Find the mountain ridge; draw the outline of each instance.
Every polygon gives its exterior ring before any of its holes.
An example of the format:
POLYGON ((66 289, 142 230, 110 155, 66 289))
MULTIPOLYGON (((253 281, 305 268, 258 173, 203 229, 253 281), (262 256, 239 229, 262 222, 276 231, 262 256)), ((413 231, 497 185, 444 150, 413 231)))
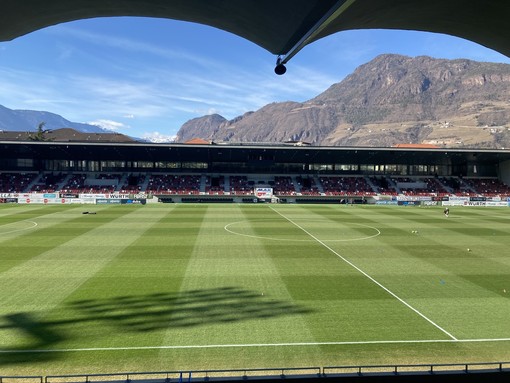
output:
POLYGON ((57 114, 51 112, 30 110, 10 109, 0 104, 0 130, 9 131, 15 131, 32 132, 37 130, 39 124, 44 123, 45 129, 51 129, 72 128, 81 132, 88 133, 104 133, 111 132, 95 125, 72 122, 57 114))
POLYGON ((466 147, 493 148, 510 147, 510 64, 480 62, 464 59, 447 60, 421 56, 413 57, 389 54, 383 54, 360 66, 338 83, 332 85, 322 93, 304 103, 289 101, 268 104, 257 110, 229 120, 219 115, 198 117, 185 123, 178 132, 176 142, 183 142, 196 137, 211 141, 228 143, 306 141, 314 145, 331 146, 393 146, 397 144, 434 144, 440 147, 466 147))

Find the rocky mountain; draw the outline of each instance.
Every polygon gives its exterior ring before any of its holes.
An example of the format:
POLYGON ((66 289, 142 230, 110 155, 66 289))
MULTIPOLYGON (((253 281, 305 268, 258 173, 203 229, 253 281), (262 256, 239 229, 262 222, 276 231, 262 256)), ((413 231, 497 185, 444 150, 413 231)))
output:
POLYGON ((197 137, 204 138, 208 138, 213 136, 218 130, 221 125, 227 122, 225 118, 217 114, 213 114, 202 117, 193 119, 185 123, 178 132, 182 132, 182 136, 180 136, 181 142, 185 142, 197 137))
POLYGON ((391 146, 397 144, 434 144, 441 147, 462 147, 495 148, 510 147, 510 65, 472 61, 464 59, 453 60, 437 59, 425 56, 413 57, 386 54, 382 55, 359 67, 342 81, 333 85, 323 93, 304 103, 293 102, 273 103, 229 121, 218 115, 206 116, 189 121, 183 125, 177 134, 177 142, 183 142, 196 137, 217 142, 268 142, 305 141, 315 145, 332 146, 391 146))
POLYGON ((10 109, 4 106, 0 105, 0 130, 7 131, 16 131, 31 132, 36 131, 40 123, 44 122, 44 128, 53 130, 63 128, 71 128, 84 133, 105 133, 109 131, 94 125, 71 122, 59 115, 52 113, 43 111, 23 110, 16 110, 10 109))

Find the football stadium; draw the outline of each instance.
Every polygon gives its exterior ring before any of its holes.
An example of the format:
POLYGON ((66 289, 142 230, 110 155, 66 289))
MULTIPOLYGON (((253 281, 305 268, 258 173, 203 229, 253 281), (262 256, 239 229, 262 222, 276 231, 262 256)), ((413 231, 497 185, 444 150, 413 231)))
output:
POLYGON ((508 255, 510 232, 508 209, 510 152, 502 150, 457 150, 398 148, 330 148, 294 146, 36 142, 3 142, 1 148, 0 242, 1 246, 0 370, 4 376, 43 376, 51 381, 93 381, 137 379, 195 379, 218 376, 322 376, 423 371, 503 371, 509 368, 510 262, 508 255))
MULTIPOLYGON (((259 144, 216 145, 33 141, 0 141, 0 382, 161 382, 250 380, 293 381, 477 381, 510 375, 510 271, 509 244, 510 150, 488 150, 403 147, 396 148, 314 147, 298 142, 279 145, 259 144)), ((167 18, 205 24, 239 35, 276 55, 275 74, 284 75, 288 61, 307 45, 336 32, 358 29, 402 29, 434 32, 462 37, 510 56, 509 4, 501 1, 403 1, 336 0, 178 1, 156 0, 109 1, 27 0, 22 2, 0 1, 0 41, 7 41, 48 26, 79 19, 114 16, 137 16, 167 18)))

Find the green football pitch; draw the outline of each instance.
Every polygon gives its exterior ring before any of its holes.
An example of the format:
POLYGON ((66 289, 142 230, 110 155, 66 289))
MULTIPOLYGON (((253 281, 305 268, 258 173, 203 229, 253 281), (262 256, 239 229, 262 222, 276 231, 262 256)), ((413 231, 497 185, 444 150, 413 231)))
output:
POLYGON ((510 361, 510 210, 503 208, 452 208, 449 219, 442 215, 442 207, 422 207, 315 205, 163 204, 142 206, 64 206, 6 205, 0 207, 0 375, 98 373, 153 371, 394 364, 510 361))

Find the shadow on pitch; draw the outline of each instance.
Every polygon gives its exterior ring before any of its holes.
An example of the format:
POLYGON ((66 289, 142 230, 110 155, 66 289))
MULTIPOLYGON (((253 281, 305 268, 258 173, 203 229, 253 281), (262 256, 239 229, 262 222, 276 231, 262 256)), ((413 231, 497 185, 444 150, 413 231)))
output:
POLYGON ((252 320, 263 320, 283 316, 309 314, 313 310, 279 299, 275 299, 262 293, 235 287, 223 287, 221 288, 192 290, 179 293, 165 293, 142 295, 127 295, 101 299, 73 301, 67 305, 73 314, 71 319, 57 320, 38 320, 36 316, 28 313, 18 313, 0 318, 0 331, 4 329, 18 331, 32 340, 27 345, 11 347, 4 344, 0 345, 0 365, 41 362, 63 358, 66 353, 60 352, 45 352, 43 351, 59 349, 59 344, 72 338, 71 332, 72 326, 81 323, 90 323, 90 327, 100 325, 104 332, 105 325, 125 331, 144 333, 164 330, 181 329, 214 324, 220 325, 236 322, 252 320))
POLYGON ((22 335, 31 340, 27 345, 10 347, 4 344, 0 340, 0 366, 5 365, 11 365, 29 363, 33 364, 46 362, 55 359, 56 355, 52 353, 40 352, 30 352, 33 350, 45 350, 58 343, 63 341, 67 338, 60 333, 54 324, 45 322, 37 319, 36 316, 28 313, 17 313, 15 314, 10 314, 0 318, 0 330, 7 329, 18 331, 19 335, 22 335))
POLYGON ((117 297, 101 300, 83 300, 70 303, 72 307, 85 315, 90 320, 97 320, 106 321, 115 326, 119 326, 126 330, 140 332, 164 330, 175 328, 186 328, 203 325, 236 322, 255 319, 267 319, 285 315, 305 314, 312 311, 283 300, 274 299, 261 293, 234 287, 222 287, 224 288, 192 290, 177 294, 169 293, 138 296, 134 295, 117 297))

